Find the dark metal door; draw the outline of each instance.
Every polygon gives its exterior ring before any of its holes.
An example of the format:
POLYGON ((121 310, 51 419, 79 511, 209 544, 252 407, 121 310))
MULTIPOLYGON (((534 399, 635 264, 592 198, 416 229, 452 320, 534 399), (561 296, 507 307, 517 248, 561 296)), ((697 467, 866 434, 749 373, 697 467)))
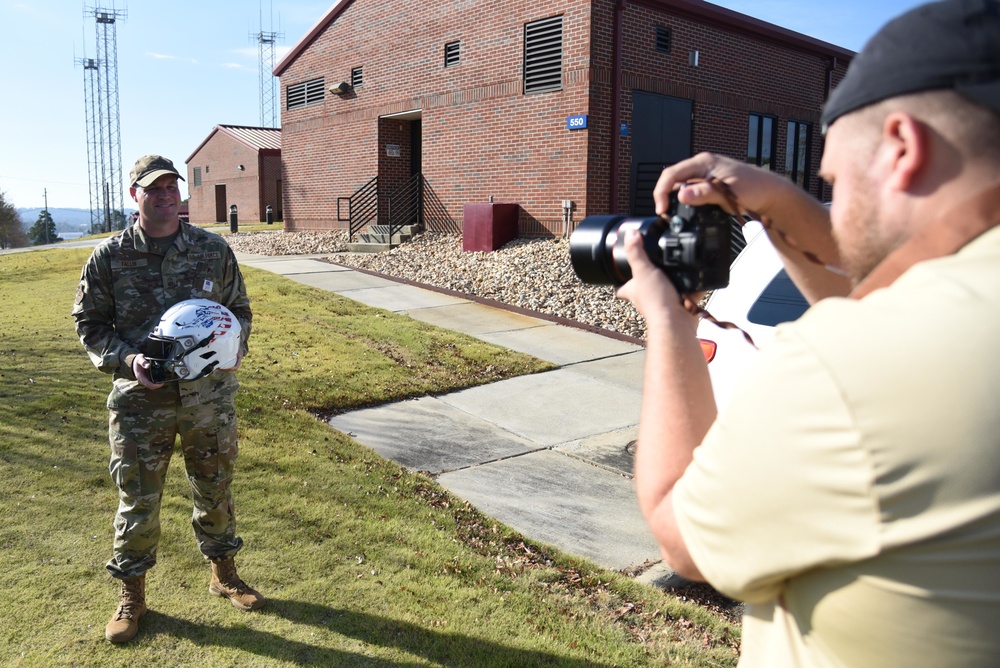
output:
POLYGON ((215 202, 216 222, 220 223, 224 223, 228 221, 227 214, 226 189, 225 184, 215 184, 215 202))
POLYGON ((692 121, 693 105, 691 100, 638 91, 634 91, 632 114, 632 158, 630 188, 630 215, 641 216, 656 215, 652 195, 656 182, 662 169, 692 155, 692 121))

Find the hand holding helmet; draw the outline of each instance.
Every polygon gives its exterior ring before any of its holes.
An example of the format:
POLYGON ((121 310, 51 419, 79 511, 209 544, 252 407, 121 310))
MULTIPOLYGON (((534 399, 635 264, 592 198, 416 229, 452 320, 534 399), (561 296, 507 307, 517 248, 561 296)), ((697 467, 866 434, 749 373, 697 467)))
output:
POLYGON ((133 358, 131 369, 134 376, 139 383, 150 389, 158 389, 163 386, 163 383, 153 381, 150 375, 151 362, 146 358, 144 354, 140 353, 133 358))
POLYGON ((216 370, 236 370, 240 364, 241 326, 233 313, 223 305, 206 299, 192 299, 179 302, 167 310, 147 339, 144 357, 148 364, 149 379, 156 385, 177 381, 193 381, 204 377, 216 370))

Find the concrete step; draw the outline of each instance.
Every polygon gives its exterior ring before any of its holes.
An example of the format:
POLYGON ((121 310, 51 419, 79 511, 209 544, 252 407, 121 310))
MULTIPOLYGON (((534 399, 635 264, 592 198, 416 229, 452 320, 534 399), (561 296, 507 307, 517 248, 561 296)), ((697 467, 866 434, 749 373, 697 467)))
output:
POLYGON ((387 234, 365 232, 359 235, 361 241, 368 243, 399 245, 410 240, 412 236, 408 234, 398 234, 391 237, 387 234))
MULTIPOLYGON (((388 235, 390 230, 390 226, 385 224, 375 224, 369 226, 366 231, 367 232, 373 234, 379 234, 388 235)), ((412 225, 404 225, 397 230, 397 234, 406 235, 411 236, 419 231, 419 227, 412 225)))
POLYGON ((391 246, 389 244, 377 243, 356 242, 352 243, 348 243, 347 248, 349 252, 362 253, 376 253, 390 250, 391 246))

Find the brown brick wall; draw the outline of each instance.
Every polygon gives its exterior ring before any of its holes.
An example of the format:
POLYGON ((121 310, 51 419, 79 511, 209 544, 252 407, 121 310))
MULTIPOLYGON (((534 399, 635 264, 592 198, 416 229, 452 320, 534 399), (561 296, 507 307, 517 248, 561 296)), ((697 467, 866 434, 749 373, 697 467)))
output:
MULTIPOLYGON (((287 229, 328 229, 346 226, 337 219, 337 197, 348 197, 377 174, 383 187, 406 179, 410 168, 410 120, 390 116, 420 109, 423 134, 422 170, 442 217, 460 226, 465 202, 516 202, 521 205, 520 234, 561 233, 561 200, 573 200, 575 222, 592 213, 628 209, 631 138, 620 138, 618 193, 613 203, 610 197, 612 145, 619 128, 612 128, 612 23, 615 0, 511 0, 501 3, 484 0, 443 0, 439 3, 354 0, 281 74, 283 209, 287 229), (521 79, 524 23, 557 15, 564 16, 562 91, 523 95, 521 79), (286 107, 287 86, 323 76, 326 88, 349 79, 353 67, 363 67, 363 86, 342 96, 326 92, 322 103, 289 111, 286 107), (444 44, 461 39, 460 65, 444 68, 444 44), (567 131, 567 116, 589 114, 588 130, 567 131), (386 155, 387 145, 400 145, 399 157, 386 155)), ((822 152, 817 116, 825 94, 828 58, 630 2, 624 11, 621 122, 630 122, 632 89, 694 99, 693 148, 745 158, 749 112, 777 116, 779 168, 784 169, 784 126, 789 119, 815 123, 812 149, 813 175, 822 152), (673 49, 668 55, 655 52, 655 25, 667 25, 673 30, 673 49), (700 51, 700 67, 688 67, 688 51, 700 51)), ((843 63, 834 74, 835 83, 843 75, 843 63)))
POLYGON ((277 184, 281 176, 281 157, 273 151, 264 151, 259 155, 257 150, 221 131, 216 131, 187 164, 187 181, 190 198, 190 221, 195 224, 228 223, 228 208, 232 203, 237 205, 239 222, 248 223, 263 221, 267 203, 279 210, 277 184), (225 185, 225 221, 217 221, 216 210, 216 185, 225 185), (194 170, 200 166, 202 174, 200 187, 194 184, 194 170))

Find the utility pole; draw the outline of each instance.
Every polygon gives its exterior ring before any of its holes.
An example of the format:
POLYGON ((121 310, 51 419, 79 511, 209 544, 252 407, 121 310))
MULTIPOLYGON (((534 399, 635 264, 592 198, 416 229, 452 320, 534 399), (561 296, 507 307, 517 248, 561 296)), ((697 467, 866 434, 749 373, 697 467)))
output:
POLYGON ((49 227, 49 215, 47 203, 47 188, 43 189, 44 205, 44 215, 46 238, 46 244, 50 244, 49 227))

